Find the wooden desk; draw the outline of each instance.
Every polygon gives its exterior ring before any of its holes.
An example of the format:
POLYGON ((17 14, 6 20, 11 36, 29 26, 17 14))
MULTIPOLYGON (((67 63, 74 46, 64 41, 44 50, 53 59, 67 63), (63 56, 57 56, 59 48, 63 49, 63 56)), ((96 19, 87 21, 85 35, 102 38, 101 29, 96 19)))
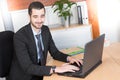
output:
MULTIPOLYGON (((114 43, 109 46, 104 48, 102 61, 103 61, 101 65, 99 66, 87 76, 84 78, 80 78, 70 77, 62 76, 55 74, 54 74, 50 76, 46 76, 45 75, 44 80, 120 80, 120 43, 114 43)), ((48 63, 47 65, 55 65, 59 66, 64 63, 62 62, 51 59, 48 63)), ((78 55, 82 58, 83 55, 78 55)))

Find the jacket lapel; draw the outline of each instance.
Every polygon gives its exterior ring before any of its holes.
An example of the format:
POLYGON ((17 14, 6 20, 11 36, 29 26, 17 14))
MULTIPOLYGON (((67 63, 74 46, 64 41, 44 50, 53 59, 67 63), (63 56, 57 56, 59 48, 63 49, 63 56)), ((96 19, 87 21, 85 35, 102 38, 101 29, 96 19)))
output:
POLYGON ((44 24, 41 29, 42 29, 42 34, 41 32, 42 38, 42 39, 44 47, 44 52, 45 60, 47 55, 46 52, 47 54, 47 45, 48 47, 47 40, 46 41, 47 37, 46 39, 47 35, 48 37, 46 29, 44 28, 44 24))
POLYGON ((28 30, 27 28, 28 32, 27 30, 30 42, 29 40, 29 42, 30 48, 32 52, 29 54, 33 55, 33 58, 35 59, 33 59, 36 63, 37 61, 37 50, 35 41, 34 37, 30 24, 28 26, 28 30))

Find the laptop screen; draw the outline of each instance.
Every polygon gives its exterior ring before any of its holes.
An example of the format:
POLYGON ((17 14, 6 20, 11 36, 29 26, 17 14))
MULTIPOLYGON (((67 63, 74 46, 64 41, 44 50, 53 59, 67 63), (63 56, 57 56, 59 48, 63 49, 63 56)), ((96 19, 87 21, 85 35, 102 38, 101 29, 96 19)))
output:
POLYGON ((104 34, 99 37, 93 40, 85 45, 84 57, 83 64, 83 68, 82 72, 84 73, 91 69, 92 68, 93 68, 101 62, 102 56, 103 51, 104 41, 105 34, 104 34))

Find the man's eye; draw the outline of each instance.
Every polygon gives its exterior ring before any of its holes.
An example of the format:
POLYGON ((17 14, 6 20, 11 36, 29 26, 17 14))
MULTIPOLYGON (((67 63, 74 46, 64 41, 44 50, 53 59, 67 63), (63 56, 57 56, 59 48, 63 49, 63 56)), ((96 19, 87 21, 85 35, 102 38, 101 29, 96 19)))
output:
POLYGON ((41 18, 44 18, 45 16, 46 15, 41 15, 41 18))
POLYGON ((37 18, 37 16, 32 16, 35 18, 37 18))

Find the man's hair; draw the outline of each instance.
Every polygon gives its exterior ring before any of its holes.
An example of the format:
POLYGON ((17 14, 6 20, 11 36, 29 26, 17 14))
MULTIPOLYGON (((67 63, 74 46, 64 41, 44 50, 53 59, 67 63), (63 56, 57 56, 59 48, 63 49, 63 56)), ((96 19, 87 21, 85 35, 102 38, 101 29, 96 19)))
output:
POLYGON ((33 2, 29 5, 28 10, 28 14, 31 15, 32 13, 32 9, 40 9, 44 8, 45 9, 44 5, 40 2, 38 1, 34 1, 36 2, 33 2))

